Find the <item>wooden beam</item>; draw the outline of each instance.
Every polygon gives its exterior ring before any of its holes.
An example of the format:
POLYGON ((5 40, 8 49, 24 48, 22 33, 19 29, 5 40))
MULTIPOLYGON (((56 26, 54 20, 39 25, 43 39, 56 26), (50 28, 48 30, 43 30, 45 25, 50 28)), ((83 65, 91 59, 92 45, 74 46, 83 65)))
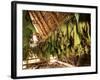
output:
POLYGON ((59 25, 59 23, 57 18, 53 13, 52 11, 50 14, 57 25, 58 27, 59 25))
POLYGON ((44 36, 46 36, 46 34, 42 24, 39 19, 36 13, 34 12, 36 11, 32 11, 32 14, 37 22, 44 36))
POLYGON ((35 24, 36 24, 36 20, 35 20, 34 16, 33 16, 31 11, 28 12, 32 22, 35 24))
POLYGON ((36 30, 37 33, 40 33, 41 36, 43 36, 43 34, 36 21, 33 15, 32 16, 32 12, 29 11, 30 19, 31 17, 32 24, 36 30))
POLYGON ((46 14, 44 16, 44 13, 47 13, 48 14, 50 12, 41 11, 41 13, 40 11, 41 15, 43 18, 45 22, 49 29, 49 30, 53 30, 52 29, 48 23, 48 20, 45 18, 47 18, 46 14))
POLYGON ((75 67, 75 66, 68 63, 67 63, 60 61, 55 61, 58 62, 60 64, 62 64, 68 67, 75 67))
POLYGON ((47 35, 50 31, 50 29, 48 25, 43 17, 43 16, 39 10, 38 14, 42 23, 44 28, 45 28, 47 35))
POLYGON ((42 25, 42 29, 43 29, 45 34, 47 34, 44 36, 47 36, 48 32, 46 26, 45 28, 46 24, 45 26, 44 21, 41 16, 40 11, 35 11, 36 14, 39 20, 42 25))

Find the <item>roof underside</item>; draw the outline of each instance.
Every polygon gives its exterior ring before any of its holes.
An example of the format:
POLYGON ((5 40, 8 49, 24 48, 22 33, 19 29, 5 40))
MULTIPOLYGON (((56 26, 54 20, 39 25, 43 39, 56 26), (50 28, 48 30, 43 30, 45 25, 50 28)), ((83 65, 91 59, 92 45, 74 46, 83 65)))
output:
POLYGON ((44 39, 48 38, 48 36, 49 34, 57 29, 57 27, 60 27, 60 25, 67 21, 69 21, 73 16, 74 15, 70 13, 60 12, 54 12, 40 11, 28 11, 29 14, 32 22, 32 24, 36 30, 36 32, 40 35, 42 39, 44 39))

